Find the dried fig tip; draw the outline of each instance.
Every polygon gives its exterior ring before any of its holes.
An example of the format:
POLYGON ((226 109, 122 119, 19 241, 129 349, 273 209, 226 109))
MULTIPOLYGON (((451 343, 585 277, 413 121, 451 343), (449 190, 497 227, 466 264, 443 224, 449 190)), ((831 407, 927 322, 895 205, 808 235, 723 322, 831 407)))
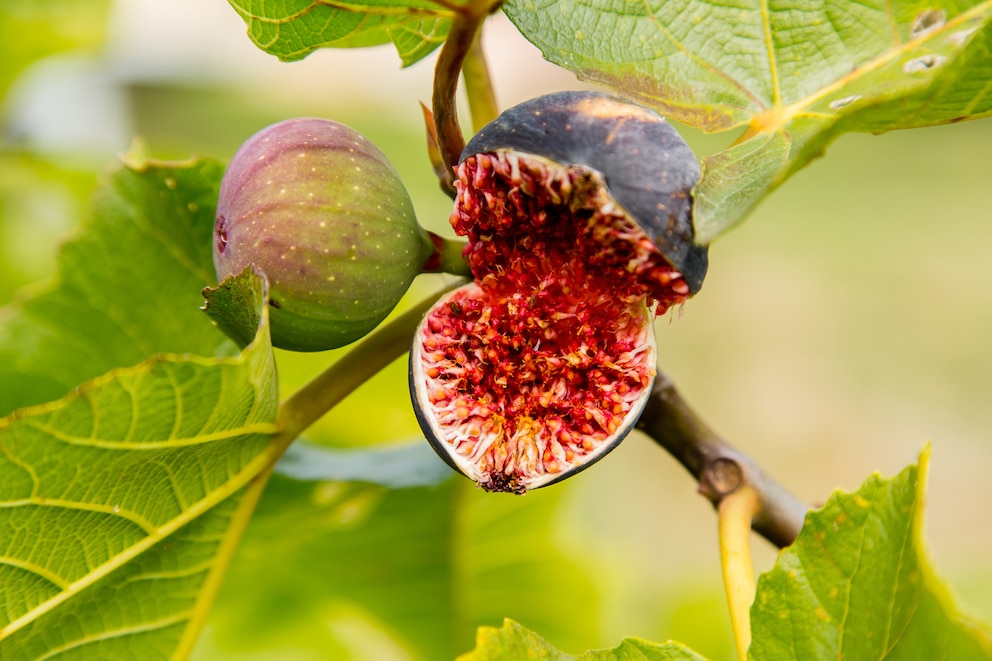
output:
POLYGON ((418 417, 428 439, 446 462, 487 490, 520 493, 556 482, 594 463, 616 446, 636 423, 655 377, 656 350, 650 313, 641 299, 623 303, 605 300, 555 313, 551 305, 526 306, 514 295, 502 297, 473 283, 452 292, 433 307, 418 330, 411 353, 411 385, 418 417))

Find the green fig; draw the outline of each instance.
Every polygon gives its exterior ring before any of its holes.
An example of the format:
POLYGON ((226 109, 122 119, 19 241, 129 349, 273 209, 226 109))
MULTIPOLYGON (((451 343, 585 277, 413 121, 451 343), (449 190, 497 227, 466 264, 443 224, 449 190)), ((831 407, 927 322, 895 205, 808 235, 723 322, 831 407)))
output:
POLYGON ((243 144, 231 161, 221 183, 214 234, 213 258, 218 280, 240 272, 251 263, 269 280, 269 308, 273 346, 298 351, 319 351, 340 347, 359 339, 376 327, 393 309, 434 251, 429 235, 418 225, 412 203, 397 171, 378 148, 352 128, 325 118, 298 118, 279 122, 256 133, 243 144))

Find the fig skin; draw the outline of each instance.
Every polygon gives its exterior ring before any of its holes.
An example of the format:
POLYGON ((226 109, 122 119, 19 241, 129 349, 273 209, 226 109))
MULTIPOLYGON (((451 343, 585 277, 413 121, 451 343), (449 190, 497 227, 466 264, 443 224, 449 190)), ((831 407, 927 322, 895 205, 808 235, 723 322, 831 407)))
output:
POLYGON ((250 137, 234 155, 222 179, 216 217, 213 256, 218 280, 239 272, 252 263, 269 278, 269 308, 273 346, 296 351, 319 351, 341 347, 360 338, 376 327, 393 309, 434 251, 428 234, 418 225, 411 200, 396 170, 381 151, 352 128, 325 118, 296 118, 273 124, 250 137))
POLYGON ((594 91, 565 91, 540 96, 508 109, 478 132, 467 144, 460 157, 460 162, 475 154, 506 150, 539 156, 557 164, 586 166, 601 173, 611 196, 638 222, 670 264, 680 271, 693 294, 700 290, 708 268, 708 249, 695 244, 690 191, 700 177, 698 161, 679 133, 655 111, 618 97, 594 91))

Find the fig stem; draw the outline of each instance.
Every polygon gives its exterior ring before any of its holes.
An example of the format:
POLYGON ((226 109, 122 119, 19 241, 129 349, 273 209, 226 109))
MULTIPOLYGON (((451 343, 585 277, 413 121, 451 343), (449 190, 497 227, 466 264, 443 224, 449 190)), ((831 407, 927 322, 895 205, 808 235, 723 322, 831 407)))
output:
POLYGON ((699 491, 717 507, 729 495, 745 487, 753 488, 758 498, 758 505, 751 522, 751 528, 778 548, 786 547, 795 540, 802 526, 809 507, 763 471, 756 461, 732 446, 713 432, 684 401, 672 382, 666 375, 659 373, 644 411, 637 426, 682 464, 699 483, 699 491))
POLYGON ((755 597, 756 590, 750 537, 753 518, 760 508, 760 496, 751 485, 746 484, 723 498, 717 508, 720 552, 724 583, 739 661, 746 661, 748 648, 751 640, 750 609, 755 597))
POLYGON ((472 273, 468 264, 462 255, 468 242, 460 240, 446 238, 430 231, 426 231, 433 246, 433 252, 423 266, 423 273, 446 273, 466 277, 472 277, 472 273))
MULTIPOLYGON (((457 164, 466 142, 458 119, 456 96, 459 77, 467 56, 472 49, 481 24, 493 9, 499 6, 501 0, 471 0, 460 13, 455 15, 448 35, 440 51, 435 70, 432 101, 432 107, 442 160, 450 168, 445 176, 451 176, 453 182, 453 169, 457 164)), ((476 93, 470 95, 470 102, 478 103, 483 97, 476 93)), ((478 75, 473 66, 471 75, 478 75)))

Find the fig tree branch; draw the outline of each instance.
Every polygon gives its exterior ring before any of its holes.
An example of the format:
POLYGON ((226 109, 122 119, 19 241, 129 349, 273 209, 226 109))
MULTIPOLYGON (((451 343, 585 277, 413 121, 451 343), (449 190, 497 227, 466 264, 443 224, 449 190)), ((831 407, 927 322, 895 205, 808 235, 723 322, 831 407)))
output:
POLYGON ((413 336, 423 317, 442 292, 428 297, 406 312, 380 327, 362 340, 350 351, 283 402, 280 407, 277 423, 280 437, 294 439, 363 383, 408 351, 413 336))
MULTIPOLYGON (((490 0, 475 0, 468 3, 462 12, 455 15, 447 38, 441 49, 435 69, 432 104, 437 136, 443 163, 448 166, 447 176, 453 176, 450 170, 455 166, 465 145, 465 140, 458 120, 456 97, 459 77, 468 56, 477 40, 477 34, 484 20, 501 3, 490 0)), ((485 116, 494 111, 484 107, 491 103, 494 108, 492 91, 484 61, 480 72, 481 48, 473 54, 472 66, 465 74, 477 77, 469 84, 475 91, 469 94, 469 101, 480 108, 474 112, 485 116), (478 91, 478 86, 489 86, 489 94, 478 91), (484 71, 484 78, 477 78, 484 71)))
POLYGON ((637 426, 679 461, 699 482, 699 491, 717 507, 728 496, 746 487, 753 488, 758 495, 758 505, 750 527, 780 549, 794 541, 800 530, 809 507, 763 471, 755 461, 715 434, 695 413, 682 398, 671 380, 663 374, 658 374, 651 395, 637 426))

